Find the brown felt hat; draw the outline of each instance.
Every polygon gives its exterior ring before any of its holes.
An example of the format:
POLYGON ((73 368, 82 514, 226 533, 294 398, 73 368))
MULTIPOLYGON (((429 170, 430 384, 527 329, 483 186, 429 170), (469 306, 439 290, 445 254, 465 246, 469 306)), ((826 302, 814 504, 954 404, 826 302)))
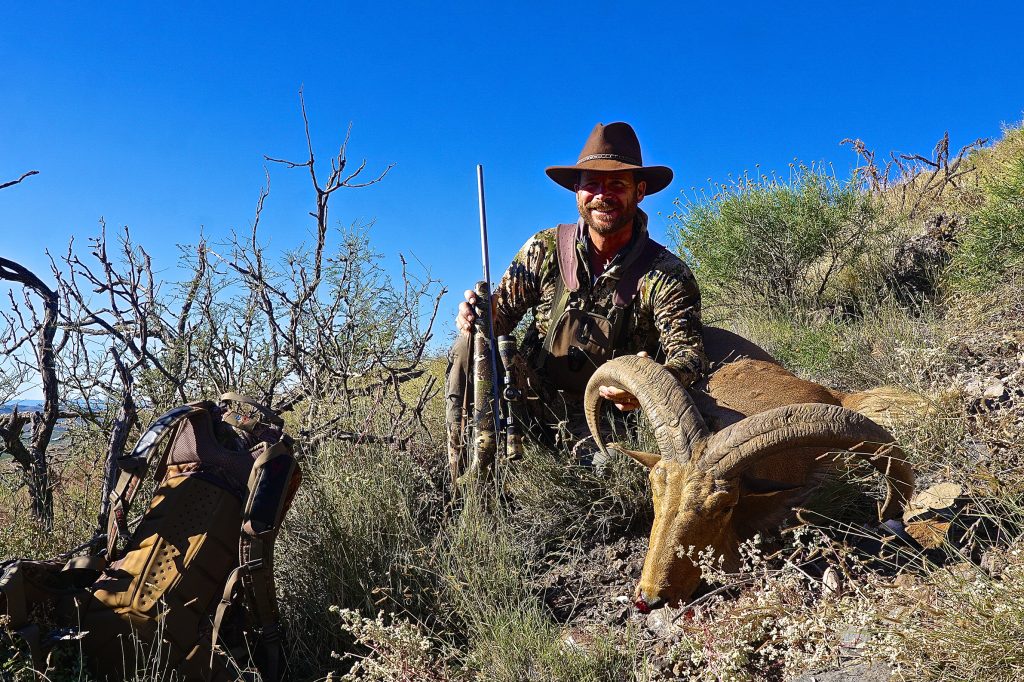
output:
POLYGON ((653 194, 667 187, 673 178, 673 170, 664 166, 643 166, 639 141, 632 127, 625 122, 617 122, 606 125, 599 123, 594 127, 583 148, 575 165, 571 166, 553 166, 545 169, 546 174, 559 185, 574 191, 581 170, 606 171, 630 170, 635 172, 638 181, 643 180, 647 182, 646 194, 653 194))

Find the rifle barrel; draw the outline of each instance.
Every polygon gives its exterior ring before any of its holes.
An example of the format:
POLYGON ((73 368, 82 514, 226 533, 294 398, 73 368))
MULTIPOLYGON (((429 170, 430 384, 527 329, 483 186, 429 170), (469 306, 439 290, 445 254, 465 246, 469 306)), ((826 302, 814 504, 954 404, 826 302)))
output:
POLYGON ((489 265, 489 256, 484 186, 483 169, 483 165, 477 164, 478 197, 481 242, 483 271, 484 279, 490 287, 491 283, 489 265))

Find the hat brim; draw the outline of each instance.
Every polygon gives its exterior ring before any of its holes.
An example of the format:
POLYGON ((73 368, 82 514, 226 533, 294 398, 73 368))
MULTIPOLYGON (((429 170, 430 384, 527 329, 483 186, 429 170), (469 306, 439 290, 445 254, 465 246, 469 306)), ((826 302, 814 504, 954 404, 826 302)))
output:
POLYGON ((559 185, 573 192, 578 181, 579 174, 582 170, 605 171, 631 171, 635 173, 638 180, 646 181, 647 185, 645 194, 650 195, 662 190, 670 184, 673 178, 673 172, 670 168, 663 166, 636 166, 623 162, 610 159, 597 159, 573 166, 553 166, 545 169, 546 175, 559 185))

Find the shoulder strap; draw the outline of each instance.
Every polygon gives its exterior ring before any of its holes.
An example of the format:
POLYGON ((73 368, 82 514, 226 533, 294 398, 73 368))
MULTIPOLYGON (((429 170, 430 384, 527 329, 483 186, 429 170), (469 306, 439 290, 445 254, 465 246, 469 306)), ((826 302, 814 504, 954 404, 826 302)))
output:
POLYGON ((646 235, 642 243, 636 244, 627 256, 623 264, 623 273, 616 286, 611 314, 612 325, 609 337, 613 346, 618 343, 627 316, 625 309, 634 301, 639 289, 639 282, 648 271, 659 253, 664 247, 646 235))
POLYGON ((559 267, 561 279, 569 291, 575 291, 579 290, 576 238, 579 224, 559 224, 557 228, 557 250, 559 267))
POLYGON ((195 411, 206 409, 200 404, 187 404, 175 408, 160 416, 141 436, 131 452, 118 458, 117 465, 122 471, 115 486, 111 490, 109 498, 110 505, 107 526, 107 547, 106 560, 110 562, 117 558, 117 543, 119 538, 127 537, 130 533, 127 522, 128 510, 138 490, 139 484, 153 465, 157 464, 157 471, 161 470, 168 453, 167 445, 169 436, 180 422, 195 411))
POLYGON ((638 293, 639 283, 642 278, 649 270, 655 259, 664 247, 646 235, 644 242, 635 245, 623 264, 623 274, 617 285, 614 298, 614 305, 623 309, 630 304, 638 293))
POLYGON ((228 611, 234 603, 237 588, 241 587, 248 619, 259 637, 251 644, 263 679, 274 682, 282 679, 284 671, 281 633, 273 569, 274 545, 282 521, 302 480, 302 474, 290 445, 283 441, 266 447, 254 464, 248 484, 249 495, 243 514, 239 544, 239 564, 227 578, 213 621, 212 639, 213 651, 217 648, 221 628, 228 611))
POLYGON ((557 280, 549 320, 549 328, 543 343, 544 352, 550 352, 554 339, 552 332, 554 325, 564 314, 570 293, 579 290, 577 251, 576 244, 577 224, 558 224, 557 229, 557 254, 560 274, 557 280))
POLYGON ((257 410, 271 423, 278 426, 283 426, 284 422, 280 415, 262 404, 248 397, 236 392, 225 392, 220 397, 220 401, 232 401, 237 402, 251 406, 257 410))

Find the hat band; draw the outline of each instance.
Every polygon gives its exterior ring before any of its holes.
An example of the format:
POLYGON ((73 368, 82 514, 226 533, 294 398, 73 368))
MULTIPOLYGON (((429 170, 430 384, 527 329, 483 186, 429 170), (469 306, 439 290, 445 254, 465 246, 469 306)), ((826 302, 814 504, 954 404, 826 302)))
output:
POLYGON ((618 161, 624 163, 637 166, 642 166, 642 162, 640 160, 625 156, 614 154, 592 154, 581 158, 577 161, 577 165, 592 160, 598 160, 602 159, 618 161))

